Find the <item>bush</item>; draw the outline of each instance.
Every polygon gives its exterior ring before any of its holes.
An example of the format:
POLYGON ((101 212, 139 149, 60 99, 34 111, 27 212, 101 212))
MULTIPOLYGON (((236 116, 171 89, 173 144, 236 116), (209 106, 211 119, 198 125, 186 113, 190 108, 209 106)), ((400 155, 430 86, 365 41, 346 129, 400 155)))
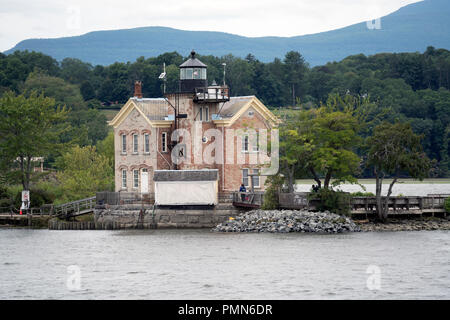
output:
POLYGON ((449 197, 445 199, 444 206, 446 213, 450 213, 450 197, 449 197))
POLYGON ((8 191, 6 187, 0 186, 0 208, 4 208, 2 209, 9 207, 11 204, 11 199, 9 195, 8 191))
POLYGON ((357 192, 351 193, 351 196, 354 197, 375 197, 375 194, 374 194, 370 192, 362 192, 361 191, 357 192))
POLYGON ((265 183, 266 186, 268 186, 265 192, 262 206, 261 207, 262 210, 274 210, 278 208, 279 206, 279 196, 278 196, 280 192, 284 182, 284 178, 282 176, 278 175, 276 176, 272 176, 268 177, 265 183))
POLYGON ((317 202, 317 209, 320 211, 330 211, 337 214, 344 215, 350 215, 350 206, 351 194, 340 191, 336 191, 329 189, 321 189, 315 193, 311 193, 309 196, 309 200, 313 202, 317 202))

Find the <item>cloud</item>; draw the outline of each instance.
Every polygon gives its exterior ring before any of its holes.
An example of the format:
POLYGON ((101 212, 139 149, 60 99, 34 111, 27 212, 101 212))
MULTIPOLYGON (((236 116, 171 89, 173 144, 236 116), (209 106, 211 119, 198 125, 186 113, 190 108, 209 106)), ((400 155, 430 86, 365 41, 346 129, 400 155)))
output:
POLYGON ((124 1, 112 0, 75 0, 64 2, 53 0, 36 0, 32 2, 23 0, 2 0, 0 11, 0 44, 0 51, 7 50, 22 40, 30 38, 49 38, 78 35, 92 31, 151 26, 164 26, 188 30, 199 30, 220 31, 247 36, 294 36, 325 31, 376 18, 390 13, 405 5, 420 0, 279 0, 275 2, 267 0, 252 1, 232 0, 221 2, 206 0, 131 0, 124 1))

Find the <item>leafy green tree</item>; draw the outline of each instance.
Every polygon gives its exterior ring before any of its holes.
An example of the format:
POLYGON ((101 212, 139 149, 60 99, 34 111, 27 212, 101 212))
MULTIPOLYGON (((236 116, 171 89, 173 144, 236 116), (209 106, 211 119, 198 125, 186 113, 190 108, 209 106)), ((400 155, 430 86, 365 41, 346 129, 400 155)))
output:
POLYGON ((64 80, 74 84, 81 84, 86 81, 88 81, 91 74, 93 68, 91 64, 82 61, 78 59, 70 58, 64 58, 61 63, 61 70, 60 75, 64 80))
POLYGON ((352 182, 356 182, 355 176, 358 172, 359 168, 360 158, 354 151, 360 142, 358 135, 358 121, 351 114, 342 112, 327 112, 326 107, 322 107, 313 111, 317 114, 313 121, 312 134, 312 139, 314 146, 311 156, 310 169, 314 179, 318 184, 320 188, 322 184, 320 176, 324 177, 323 187, 329 190, 332 178, 336 178, 336 183, 341 183, 347 181, 352 182))
POLYGON ((166 92, 170 93, 171 92, 177 92, 179 89, 179 70, 178 66, 172 65, 170 65, 166 67, 166 74, 167 79, 166 83, 167 87, 166 88, 166 92))
POLYGON ((332 178, 336 179, 336 185, 346 181, 356 182, 355 175, 359 172, 360 157, 354 152, 361 141, 358 135, 359 124, 358 119, 348 110, 344 111, 335 111, 331 105, 325 105, 316 109, 298 111, 293 117, 284 119, 284 123, 280 127, 280 165, 281 171, 286 177, 290 192, 294 192, 295 177, 302 176, 311 176, 320 188, 330 189, 332 178))
POLYGON ((284 61, 284 68, 285 72, 286 82, 289 86, 291 90, 292 102, 293 107, 296 103, 296 98, 301 97, 305 94, 303 85, 303 80, 308 69, 308 66, 305 61, 302 55, 298 52, 294 51, 291 51, 286 54, 284 61))
POLYGON ((61 78, 53 77, 40 73, 31 73, 28 77, 24 84, 24 90, 29 92, 33 91, 42 92, 47 97, 54 98, 57 104, 65 105, 73 110, 86 109, 86 105, 82 95, 78 86, 68 83, 61 78))
POLYGON ((97 150, 100 155, 104 156, 108 159, 110 167, 114 170, 115 153, 114 144, 114 132, 110 131, 104 140, 99 141, 97 144, 97 150))
POLYGON ((97 152, 96 147, 89 146, 83 147, 75 146, 69 151, 63 154, 57 161, 58 166, 61 170, 57 175, 58 180, 61 182, 61 186, 64 191, 65 201, 71 201, 94 196, 97 191, 112 191, 114 188, 114 171, 110 164, 108 157, 97 152))
POLYGON ((80 87, 80 92, 82 95, 84 100, 86 101, 94 99, 96 97, 96 93, 94 88, 90 82, 88 81, 83 81, 80 87))
POLYGON ((400 123, 392 124, 385 122, 374 128, 374 134, 368 138, 366 143, 368 152, 367 155, 367 166, 372 167, 376 180, 376 187, 377 209, 379 220, 386 221, 388 214, 388 205, 394 184, 398 181, 400 175, 405 173, 415 179, 423 180, 427 175, 431 167, 431 162, 423 152, 421 142, 421 136, 414 134, 410 124, 400 123), (383 180, 389 176, 393 179, 389 186, 386 197, 382 200, 382 188, 383 180))
POLYGON ((284 122, 280 126, 280 145, 280 169, 286 180, 289 192, 292 193, 295 191, 295 180, 296 176, 300 175, 304 176, 312 169, 312 158, 311 154, 314 149, 311 127, 312 113, 310 112, 304 111, 299 113, 296 118, 285 118, 284 122))
POLYGON ((29 190, 31 180, 33 171, 32 164, 32 159, 36 157, 45 157, 49 154, 58 150, 61 150, 62 146, 58 141, 59 135, 63 134, 66 130, 65 122, 67 118, 67 110, 63 107, 55 107, 55 100, 51 98, 47 98, 32 91, 28 97, 9 92, 4 94, 0 100, 0 138, 0 167, 5 171, 10 173, 17 165, 20 169, 12 171, 13 174, 18 174, 24 190, 29 190))
POLYGON ((279 175, 270 176, 267 178, 265 184, 267 188, 264 194, 263 204, 261 208, 263 210, 273 210, 279 208, 279 195, 283 186, 284 181, 284 177, 278 174, 279 175))

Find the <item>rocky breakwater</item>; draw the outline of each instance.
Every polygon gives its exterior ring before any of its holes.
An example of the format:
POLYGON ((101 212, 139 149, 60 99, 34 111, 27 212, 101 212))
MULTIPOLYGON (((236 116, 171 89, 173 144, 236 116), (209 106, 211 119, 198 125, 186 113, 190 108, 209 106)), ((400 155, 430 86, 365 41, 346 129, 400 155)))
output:
POLYGON ((275 210, 254 210, 236 217, 236 218, 220 224, 213 229, 214 232, 258 232, 281 233, 297 232, 310 233, 332 233, 359 232, 360 228, 349 218, 329 212, 317 212, 301 211, 285 210, 281 211, 275 210))

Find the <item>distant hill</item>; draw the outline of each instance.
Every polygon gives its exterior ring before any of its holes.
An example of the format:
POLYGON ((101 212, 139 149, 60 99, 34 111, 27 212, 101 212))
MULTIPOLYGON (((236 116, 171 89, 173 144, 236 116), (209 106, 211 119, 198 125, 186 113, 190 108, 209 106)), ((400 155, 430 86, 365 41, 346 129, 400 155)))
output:
POLYGON ((381 19, 381 29, 368 30, 366 22, 333 31, 297 37, 266 37, 252 38, 218 32, 185 31, 162 27, 150 27, 122 30, 92 32, 81 36, 52 39, 31 39, 23 41, 4 53, 11 53, 17 50, 39 51, 61 60, 67 57, 77 58, 93 64, 109 65, 117 61, 123 62, 132 61, 141 56, 152 57, 167 52, 176 51, 186 56, 192 48, 203 55, 223 56, 230 53, 243 58, 250 52, 262 61, 267 62, 277 57, 281 58, 290 50, 299 51, 312 66, 324 64, 331 61, 338 61, 350 55, 362 53, 367 55, 383 52, 407 52, 424 51, 427 46, 450 49, 450 0, 427 0, 406 6, 381 19))

